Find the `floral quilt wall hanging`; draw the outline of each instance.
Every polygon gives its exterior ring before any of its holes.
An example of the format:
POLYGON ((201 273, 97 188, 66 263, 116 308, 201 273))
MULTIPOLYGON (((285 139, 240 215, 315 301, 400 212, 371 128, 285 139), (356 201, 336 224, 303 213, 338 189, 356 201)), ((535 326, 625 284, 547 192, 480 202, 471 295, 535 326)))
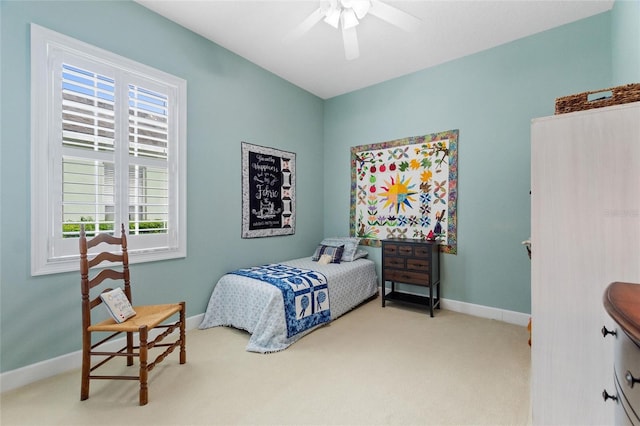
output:
POLYGON ((442 252, 456 254, 457 249, 457 161, 458 129, 443 132, 354 147, 351 148, 351 196, 350 233, 361 238, 361 244, 379 247, 381 240, 389 238, 404 238, 434 240, 438 241, 442 252))

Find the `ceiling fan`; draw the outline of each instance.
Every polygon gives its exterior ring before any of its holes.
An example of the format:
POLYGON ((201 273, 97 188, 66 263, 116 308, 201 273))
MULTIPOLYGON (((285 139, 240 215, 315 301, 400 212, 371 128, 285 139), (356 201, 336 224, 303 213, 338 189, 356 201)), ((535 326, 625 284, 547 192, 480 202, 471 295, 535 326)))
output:
POLYGON ((418 27, 421 21, 417 18, 395 7, 389 5, 379 0, 322 0, 319 7, 306 18, 285 37, 285 42, 291 42, 303 35, 322 20, 337 29, 341 28, 346 60, 351 60, 359 57, 359 48, 356 27, 365 16, 372 15, 405 31, 411 31, 418 27))

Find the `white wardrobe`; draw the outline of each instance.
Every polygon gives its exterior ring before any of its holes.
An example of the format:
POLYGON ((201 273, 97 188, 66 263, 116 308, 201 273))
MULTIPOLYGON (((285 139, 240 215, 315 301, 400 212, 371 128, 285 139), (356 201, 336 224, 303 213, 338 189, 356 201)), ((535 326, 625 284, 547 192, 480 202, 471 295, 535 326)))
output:
POLYGON ((534 425, 608 425, 614 423, 615 400, 604 401, 603 390, 615 396, 613 377, 614 336, 602 337, 602 327, 615 331, 615 323, 605 312, 602 301, 604 290, 613 280, 640 283, 640 102, 533 119, 531 131, 532 157, 531 169, 532 317, 532 413, 534 425))

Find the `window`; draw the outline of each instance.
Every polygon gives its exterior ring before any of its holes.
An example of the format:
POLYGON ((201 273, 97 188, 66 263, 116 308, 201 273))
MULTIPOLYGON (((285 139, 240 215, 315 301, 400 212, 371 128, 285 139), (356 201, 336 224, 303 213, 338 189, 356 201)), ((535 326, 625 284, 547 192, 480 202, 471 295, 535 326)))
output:
POLYGON ((176 77, 32 24, 31 31, 31 101, 32 105, 31 238, 32 275, 78 270, 78 232, 82 223, 89 235, 101 232, 119 235, 121 222, 127 228, 130 263, 182 257, 186 255, 186 82, 176 77))

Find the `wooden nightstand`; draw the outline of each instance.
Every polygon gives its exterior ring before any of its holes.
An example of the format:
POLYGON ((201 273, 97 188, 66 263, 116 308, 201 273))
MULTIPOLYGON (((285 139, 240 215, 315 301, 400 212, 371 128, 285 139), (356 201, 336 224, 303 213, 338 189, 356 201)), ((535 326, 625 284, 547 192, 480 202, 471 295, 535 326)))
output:
POLYGON ((387 300, 415 303, 429 306, 430 317, 434 316, 433 312, 434 308, 440 308, 439 246, 437 242, 413 239, 387 239, 382 241, 382 308, 387 300), (409 284, 429 288, 429 296, 422 296, 397 292, 395 288, 395 283, 409 284), (386 293, 386 281, 391 281, 391 291, 386 293))

